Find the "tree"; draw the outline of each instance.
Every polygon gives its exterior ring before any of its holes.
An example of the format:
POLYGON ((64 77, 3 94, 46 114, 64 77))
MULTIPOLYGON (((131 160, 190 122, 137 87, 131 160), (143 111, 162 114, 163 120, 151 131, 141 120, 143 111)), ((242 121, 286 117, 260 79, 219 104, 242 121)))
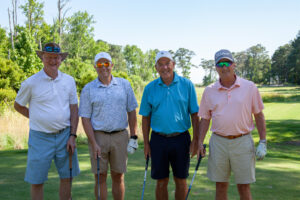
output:
POLYGON ((7 38, 5 29, 4 29, 0 27, 0 57, 4 58, 8 58, 8 46, 9 46, 8 42, 8 38, 7 38))
POLYGON ((135 45, 126 45, 123 51, 123 52, 126 62, 128 73, 130 75, 139 75, 140 70, 143 65, 144 60, 143 59, 143 54, 142 50, 135 45))
POLYGON ((70 8, 66 9, 63 13, 64 6, 65 7, 70 0, 58 0, 57 4, 58 12, 58 20, 57 18, 58 32, 59 36, 58 40, 58 44, 62 43, 61 42, 63 31, 65 19, 65 16, 67 12, 70 8))
POLYGON ((89 59, 91 56, 95 56, 93 55, 89 55, 88 52, 91 45, 93 45, 94 40, 93 37, 93 33, 94 29, 91 24, 95 23, 95 22, 92 15, 89 15, 87 11, 83 12, 79 11, 75 13, 71 16, 72 17, 67 18, 67 23, 66 28, 67 32, 64 36, 63 43, 64 49, 68 51, 70 55, 69 56, 69 57, 74 58, 86 58, 82 60, 89 59))
POLYGON ((122 51, 123 51, 122 46, 118 45, 110 44, 108 44, 109 48, 109 52, 112 58, 112 60, 114 64, 114 71, 121 72, 125 72, 127 73, 126 63, 125 58, 122 51))
POLYGON ((271 76, 274 82, 278 84, 284 84, 288 82, 288 78, 290 70, 288 65, 287 64, 288 57, 290 53, 292 48, 290 44, 285 44, 287 45, 281 46, 274 52, 274 53, 271 60, 271 76))
POLYGON ((291 83, 300 85, 300 30, 296 37, 297 38, 292 41, 291 48, 292 48, 289 55, 287 59, 287 65, 290 70, 289 73, 289 82, 291 83))
POLYGON ((187 78, 190 78, 190 71, 191 67, 197 67, 191 63, 191 61, 192 57, 196 54, 194 52, 184 48, 179 48, 175 53, 174 58, 179 69, 181 69, 182 75, 187 78))
POLYGON ((217 74, 215 68, 215 64, 214 60, 208 60, 202 59, 200 65, 204 70, 206 74, 205 75, 203 79, 203 85, 206 86, 212 83, 217 80, 217 76, 216 76, 217 74))

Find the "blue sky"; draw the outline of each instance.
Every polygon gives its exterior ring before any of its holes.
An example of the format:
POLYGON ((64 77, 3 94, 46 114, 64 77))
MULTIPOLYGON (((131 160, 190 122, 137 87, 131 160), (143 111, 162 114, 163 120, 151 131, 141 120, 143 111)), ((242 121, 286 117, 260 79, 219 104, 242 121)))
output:
MULTIPOLYGON (((175 50, 181 47, 189 49, 197 53, 192 62, 198 66, 202 58, 209 59, 213 59, 214 53, 221 48, 226 48, 235 52, 245 50, 250 47, 257 44, 262 44, 268 50, 270 57, 278 47, 287 43, 295 38, 300 28, 300 0, 294 0, 215 0, 133 0, 70 0, 67 6, 71 8, 66 15, 69 16, 73 13, 80 10, 85 11, 94 16, 95 24, 94 38, 104 40, 112 44, 127 45, 125 44, 136 45, 144 51, 151 49, 170 50, 175 50)), ((56 0, 44 0, 45 4, 45 18, 48 23, 52 24, 53 18, 57 16, 56 0)), ((0 0, 1 4, 0 11, 0 26, 8 28, 8 23, 7 8, 11 6, 11 0, 0 0)), ((200 69, 193 69, 191 75, 192 81, 196 83, 201 82, 204 72, 200 69)), ((18 12, 19 24, 24 24, 24 17, 20 10, 18 12)), ((19 0, 19 4, 24 4, 25 0, 19 0)))

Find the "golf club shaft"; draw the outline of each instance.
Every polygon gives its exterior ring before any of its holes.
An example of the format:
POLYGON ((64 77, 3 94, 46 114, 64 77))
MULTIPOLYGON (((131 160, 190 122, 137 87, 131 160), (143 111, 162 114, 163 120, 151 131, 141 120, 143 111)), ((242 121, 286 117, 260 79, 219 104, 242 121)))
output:
MULTIPOLYGON (((199 158, 197 162, 194 174, 190 184, 188 190, 185 200, 189 199, 188 198, 188 196, 189 194, 193 183, 199 167, 200 163, 202 159, 202 157, 200 153, 199 158)), ((203 146, 205 151, 206 145, 204 144, 203 146)))
POLYGON ((100 173, 99 162, 99 157, 97 153, 97 175, 98 189, 98 200, 100 200, 100 174, 99 171, 100 173))
POLYGON ((149 157, 147 154, 146 162, 145 171, 144 180, 142 194, 141 200, 143 200, 144 195, 145 183, 146 183, 147 171, 149 159, 149 157))
POLYGON ((72 151, 70 151, 69 154, 69 162, 70 176, 70 199, 72 200, 72 151))

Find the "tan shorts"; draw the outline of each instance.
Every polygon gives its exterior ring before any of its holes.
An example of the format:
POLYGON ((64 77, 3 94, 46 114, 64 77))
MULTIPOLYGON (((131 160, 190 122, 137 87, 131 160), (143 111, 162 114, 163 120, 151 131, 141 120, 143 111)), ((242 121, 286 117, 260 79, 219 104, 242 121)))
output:
POLYGON ((217 182, 228 182, 230 177, 231 171, 233 171, 236 184, 247 184, 255 182, 255 148, 251 133, 246 135, 235 139, 229 139, 219 136, 215 134, 212 134, 209 144, 208 168, 207 173, 208 178, 212 181, 217 182))
MULTIPOLYGON (((108 169, 108 162, 110 165, 110 169, 115 172, 120 173, 124 173, 126 172, 127 160, 128 156, 127 151, 127 147, 129 139, 129 135, 127 130, 125 130, 120 132, 111 134, 106 134, 102 132, 98 131, 95 131, 95 138, 98 145, 100 146, 101 150, 101 156, 99 164, 100 166, 100 173, 107 173, 108 169)), ((91 144, 89 142, 89 148, 91 164, 91 169, 92 173, 97 174, 97 161, 94 157, 91 144)))

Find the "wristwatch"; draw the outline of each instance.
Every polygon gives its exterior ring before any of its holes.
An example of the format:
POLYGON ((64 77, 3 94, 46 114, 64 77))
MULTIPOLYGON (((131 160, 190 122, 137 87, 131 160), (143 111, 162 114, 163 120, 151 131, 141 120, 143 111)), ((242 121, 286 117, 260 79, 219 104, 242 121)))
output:
POLYGON ((77 138, 77 135, 73 133, 72 134, 71 132, 70 137, 73 136, 76 138, 77 138))
POLYGON ((134 135, 129 138, 133 139, 138 139, 138 136, 136 135, 134 135))

